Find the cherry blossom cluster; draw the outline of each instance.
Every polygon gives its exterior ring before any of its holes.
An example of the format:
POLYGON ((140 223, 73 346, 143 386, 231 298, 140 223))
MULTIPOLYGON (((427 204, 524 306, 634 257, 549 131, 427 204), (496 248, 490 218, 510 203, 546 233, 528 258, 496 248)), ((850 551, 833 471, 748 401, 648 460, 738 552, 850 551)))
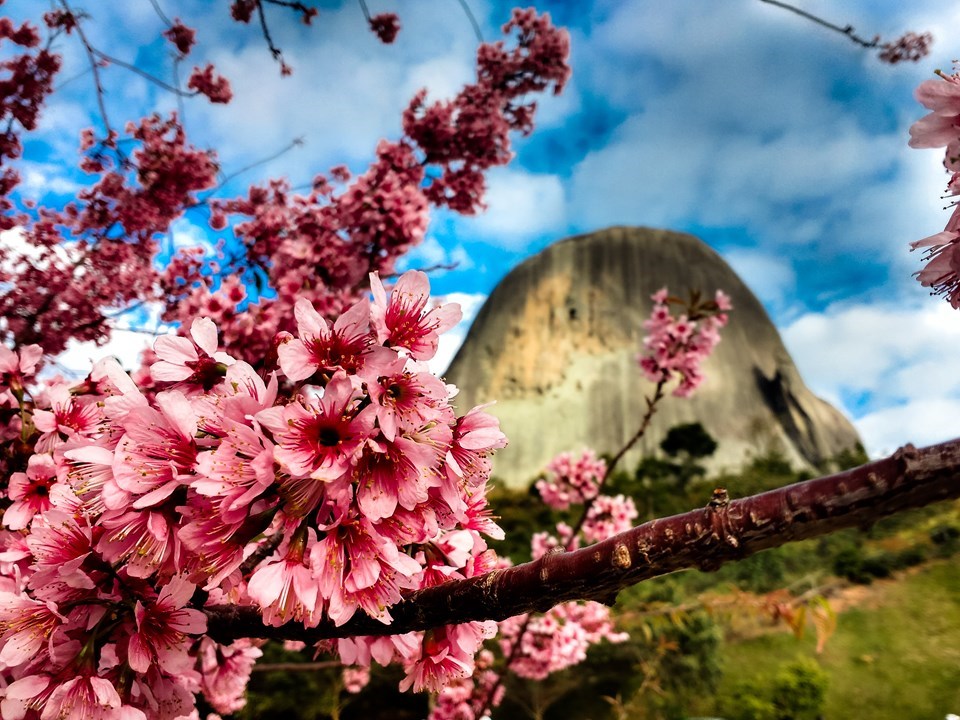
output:
POLYGON ((517 10, 502 31, 517 36, 512 49, 502 42, 480 45, 477 63, 477 81, 464 87, 452 101, 427 104, 425 90, 416 95, 403 115, 403 138, 379 142, 375 160, 366 171, 354 177, 342 166, 314 179, 312 192, 305 196, 292 193, 288 183, 279 180, 251 188, 245 198, 210 201, 212 228, 229 228, 244 249, 241 255, 208 276, 167 274, 168 300, 165 320, 184 323, 201 314, 217 320, 225 347, 237 357, 252 363, 276 350, 269 345, 277 332, 292 332, 293 307, 298 298, 307 297, 319 311, 332 315, 342 313, 364 293, 367 273, 393 274, 396 260, 424 240, 431 207, 447 207, 459 213, 474 214, 483 208, 486 171, 512 159, 510 132, 530 133, 535 109, 532 94, 547 91, 560 92, 568 77, 569 38, 566 32, 553 27, 548 16, 517 10), (237 287, 255 278, 271 286, 275 297, 234 298, 237 287), (243 314, 237 312, 238 302, 246 301, 243 314), (213 278, 224 278, 218 287, 213 278))
POLYGON ((505 688, 498 682, 500 676, 493 670, 494 656, 491 651, 485 649, 478 652, 474 674, 470 677, 454 679, 437 695, 429 720, 480 720, 484 715, 484 710, 499 706, 505 694, 505 688))
MULTIPOLYGON (((0 335, 17 346, 43 342, 46 352, 58 354, 69 339, 105 341, 118 310, 156 301, 163 305, 163 319, 188 329, 193 317, 210 317, 218 326, 225 351, 258 367, 277 353, 272 340, 280 332, 294 333, 296 300, 306 298, 325 316, 336 317, 364 296, 369 272, 392 277, 397 259, 424 240, 431 205, 471 214, 482 208, 486 171, 511 160, 510 132, 531 132, 537 92, 561 91, 569 75, 569 35, 551 25, 549 16, 517 10, 503 31, 514 39, 480 46, 475 80, 450 101, 428 104, 420 92, 403 115, 403 137, 380 143, 371 167, 353 177, 344 167, 316 177, 308 195, 293 193, 287 181, 276 180, 252 187, 244 197, 226 200, 199 195, 216 189, 217 161, 214 153, 190 147, 178 117, 150 117, 128 126, 124 134, 113 130, 105 116, 103 134, 88 129, 81 139, 81 167, 98 179, 63 209, 40 208, 20 215, 3 227, 18 226, 19 242, 0 245, 0 335), (160 241, 174 222, 199 205, 209 212, 211 228, 226 235, 215 258, 195 249, 182 250, 162 273, 154 265, 160 241)), ((61 60, 55 54, 29 53, 5 65, 13 73, 8 100, 0 111, 9 113, 8 158, 19 154, 21 132, 32 130, 61 60)), ((186 86, 214 102, 230 101, 230 83, 208 65, 193 69, 186 86)), ((176 19, 161 33, 182 57, 194 49, 197 32, 176 19)), ((50 35, 71 31, 90 19, 60 9, 47 14, 50 35)), ((41 36, 31 25, 18 28, 0 22, 0 36, 35 47, 41 36)), ((262 3, 238 0, 230 5, 233 18, 244 23, 263 11, 262 3)), ((16 183, 16 173, 7 167, 0 179, 0 202, 6 202, 16 183)), ((395 16, 376 16, 377 31, 385 40, 399 28, 395 16)), ((309 24, 317 10, 296 2, 283 4, 309 24)))
MULTIPOLYGON (((915 91, 915 98, 932 112, 918 121, 910 128, 910 146, 914 148, 945 148, 944 167, 950 176, 946 191, 947 196, 960 196, 960 69, 949 75, 938 71, 939 78, 922 82, 915 91)), ((943 231, 910 244, 913 249, 924 248, 927 265, 916 274, 922 286, 932 288, 932 293, 944 296, 954 308, 960 308, 960 227, 960 205, 954 200, 954 209, 943 231)))
POLYGON ((596 602, 588 602, 558 604, 546 613, 530 617, 525 615, 511 618, 500 623, 500 643, 505 656, 512 659, 508 665, 509 669, 521 677, 533 680, 542 680, 548 676, 584 661, 589 647, 604 640, 615 643, 627 641, 628 637, 626 633, 615 632, 608 607, 596 602))
POLYGON ((700 366, 720 340, 719 330, 726 325, 728 317, 726 313, 732 308, 729 298, 721 291, 717 291, 713 300, 704 300, 696 292, 686 301, 670 296, 665 287, 650 297, 654 303, 650 318, 643 324, 647 333, 643 341, 644 351, 637 355, 637 360, 647 379, 656 383, 667 383, 674 379, 680 380, 672 394, 679 397, 688 397, 703 381, 704 377, 700 366), (681 305, 684 311, 677 317, 673 317, 669 304, 681 305))
POLYGON ((382 13, 369 18, 369 25, 374 34, 385 44, 392 44, 398 35, 400 28, 399 17, 393 13, 382 13))
POLYGON ((536 482, 536 488, 544 502, 550 507, 557 510, 567 510, 572 503, 579 504, 596 497, 601 479, 605 476, 607 467, 603 458, 598 458, 593 450, 585 449, 580 455, 575 457, 570 453, 561 453, 547 464, 545 476, 536 482))
POLYGON ((922 33, 908 32, 896 40, 885 43, 881 46, 881 51, 878 56, 881 61, 891 64, 896 64, 902 62, 917 62, 929 54, 933 39, 932 33, 926 32, 922 33))
MULTIPOLYGON (((214 185, 218 167, 214 155, 190 146, 176 117, 151 116, 127 127, 124 147, 134 146, 132 152, 119 157, 95 141, 92 131, 83 137, 83 170, 100 178, 93 185, 80 191, 62 210, 42 209, 36 222, 22 223, 17 230, 21 243, 0 245, 0 332, 22 345, 42 342, 46 353, 61 353, 70 337, 80 340, 102 340, 110 329, 108 309, 160 299, 154 260, 158 247, 156 240, 183 213, 183 208, 196 202, 197 193, 214 185)), ((120 137, 110 137, 109 147, 118 148, 120 137)))
MULTIPOLYGON (((0 230, 7 230, 17 225, 18 217, 10 212, 14 207, 9 197, 19 183, 19 174, 8 163, 20 157, 22 150, 20 133, 35 130, 42 105, 53 88, 53 81, 61 65, 61 58, 46 48, 40 48, 40 34, 36 27, 28 23, 17 26, 8 18, 2 17, 0 21, 0 47, 9 44, 22 48, 22 52, 8 47, 4 49, 5 60, 0 61, 0 125, 4 129, 0 133, 0 230)), ((57 13, 48 13, 45 19, 49 27, 61 32, 70 30, 57 24, 57 13)))
MULTIPOLYGON (((495 419, 478 407, 457 418, 449 402, 455 389, 427 372, 425 362, 435 355, 439 335, 461 319, 457 305, 429 306, 429 282, 424 274, 413 270, 400 277, 389 293, 376 275, 371 276, 371 293, 331 323, 305 299, 295 303, 296 331, 277 339, 276 364, 262 373, 220 349, 216 325, 207 317, 192 321, 189 337, 164 336, 154 345, 153 392, 146 395, 112 358, 99 362, 85 382, 36 384, 41 348, 0 349, 0 431, 6 441, 3 471, 10 476, 0 534, 0 718, 174 718, 190 716, 200 692, 218 713, 231 713, 243 705, 243 690, 260 649, 247 639, 225 647, 206 636, 205 604, 235 603, 259 608, 265 624, 342 625, 359 611, 389 626, 391 609, 407 592, 488 572, 497 562, 482 536, 503 537, 487 510, 486 489, 492 452, 506 444, 495 419)), ((346 677, 350 687, 360 687, 371 661, 402 663, 407 673, 400 688, 438 692, 451 680, 473 676, 477 650, 497 630, 494 622, 476 622, 396 636, 360 637, 324 645, 356 668, 346 677)))

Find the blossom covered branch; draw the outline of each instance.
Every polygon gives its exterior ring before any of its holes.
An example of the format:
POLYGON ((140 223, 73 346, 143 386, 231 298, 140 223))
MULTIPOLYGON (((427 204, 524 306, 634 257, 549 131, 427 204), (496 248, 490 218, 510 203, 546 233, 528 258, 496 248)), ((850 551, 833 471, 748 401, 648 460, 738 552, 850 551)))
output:
POLYGON ((721 489, 705 507, 672 517, 650 521, 602 542, 573 552, 548 553, 536 561, 464 580, 455 580, 411 594, 391 609, 394 621, 388 629, 360 614, 339 628, 327 623, 309 629, 297 626, 264 627, 255 610, 220 606, 206 609, 209 635, 223 642, 239 637, 298 638, 309 642, 327 638, 421 630, 455 621, 499 620, 521 613, 547 610, 557 604, 573 600, 591 600, 611 604, 620 590, 648 579, 688 568, 710 570, 766 549, 835 532, 841 529, 869 525, 883 517, 936 502, 960 497, 960 439, 920 449, 908 445, 887 458, 836 474, 809 480, 741 499, 729 500, 721 489))

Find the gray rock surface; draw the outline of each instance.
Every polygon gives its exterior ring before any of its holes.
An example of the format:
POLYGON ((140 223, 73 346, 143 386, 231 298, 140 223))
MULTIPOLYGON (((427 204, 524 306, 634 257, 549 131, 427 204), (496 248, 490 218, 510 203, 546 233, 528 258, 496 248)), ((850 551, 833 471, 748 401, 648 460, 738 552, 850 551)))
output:
POLYGON ((461 413, 478 404, 497 401, 489 410, 498 417, 511 443, 494 458, 494 474, 515 487, 528 483, 556 453, 590 446, 602 453, 614 453, 637 430, 652 384, 644 379, 635 361, 652 304, 649 296, 664 285, 677 296, 698 288, 708 295, 721 288, 732 298, 734 309, 716 352, 705 365, 706 381, 691 399, 665 398, 646 437, 626 458, 624 467, 633 468, 644 454, 654 454, 665 433, 676 424, 698 421, 718 440, 719 450, 707 465, 712 472, 740 467, 748 457, 778 447, 796 468, 816 467, 859 441, 855 428, 841 413, 806 388, 777 331, 759 301, 721 257, 698 238, 676 232, 633 227, 617 227, 562 240, 520 264, 503 279, 482 308, 445 377, 461 389, 456 403, 461 413))

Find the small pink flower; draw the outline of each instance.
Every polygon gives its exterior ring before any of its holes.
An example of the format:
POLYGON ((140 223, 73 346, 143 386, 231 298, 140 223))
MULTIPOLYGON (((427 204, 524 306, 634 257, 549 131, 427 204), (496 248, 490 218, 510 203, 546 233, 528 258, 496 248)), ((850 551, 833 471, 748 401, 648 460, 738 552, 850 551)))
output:
POLYGON ((163 36, 171 42, 177 49, 181 56, 186 56, 190 51, 196 41, 196 31, 182 23, 179 18, 176 18, 173 23, 167 30, 163 32, 163 36))
POLYGON ((329 600, 328 615, 338 627, 350 619, 359 608, 386 625, 393 621, 388 608, 400 600, 400 588, 412 588, 421 569, 418 563, 380 535, 366 518, 351 514, 329 529, 325 537, 313 546, 310 559, 321 595, 329 600))
POLYGON ((369 18, 369 24, 371 29, 384 44, 392 44, 394 41, 400 29, 399 17, 393 13, 382 13, 369 18))
POLYGON ((34 410, 33 419, 34 425, 42 434, 36 444, 36 451, 41 452, 48 452, 58 447, 65 441, 75 436, 90 436, 95 433, 103 417, 102 408, 95 402, 85 402, 71 394, 70 390, 64 385, 58 385, 50 390, 50 410, 38 409, 34 410))
POLYGON ((370 682, 370 671, 368 667, 344 667, 342 673, 343 682, 345 691, 352 694, 358 694, 370 682))
POLYGON ((160 336, 154 343, 154 352, 159 360, 151 365, 150 371, 154 380, 162 382, 176 382, 198 390, 209 391, 223 380, 228 366, 234 362, 230 356, 218 351, 218 335, 216 325, 208 318, 197 318, 192 323, 190 333, 193 340, 173 335, 160 336))
POLYGON ((428 360, 434 357, 438 347, 439 335, 456 325, 462 318, 461 308, 454 302, 426 311, 430 291, 427 276, 421 271, 408 271, 399 278, 391 291, 388 302, 385 290, 377 274, 373 272, 370 277, 374 301, 370 311, 379 342, 387 346, 406 349, 416 360, 428 360))
POLYGON ((440 418, 440 405, 445 403, 449 394, 446 385, 431 373, 406 371, 407 360, 397 356, 395 351, 380 349, 385 356, 392 359, 380 365, 371 362, 370 367, 377 369, 361 374, 367 382, 367 389, 376 411, 379 427, 388 441, 393 441, 399 432, 418 429, 440 418))
MULTIPOLYGON (((275 447, 274 456, 291 475, 329 481, 335 480, 351 469, 362 446, 373 432, 374 410, 372 406, 357 411, 360 396, 349 377, 340 370, 326 385, 321 399, 290 403, 284 407, 271 408, 258 414, 257 419, 274 434, 275 447)), ((303 512, 308 512, 310 508, 303 508, 303 512)))
POLYGON ((25 595, 6 592, 0 592, 0 659, 0 663, 7 667, 15 667, 35 658, 44 647, 52 633, 67 621, 54 603, 34 600, 25 595))
POLYGON ((339 317, 331 327, 306 298, 300 298, 293 309, 298 326, 298 339, 281 344, 277 350, 281 369, 290 380, 297 382, 307 379, 320 369, 330 373, 342 370, 352 375, 361 368, 372 341, 369 328, 370 311, 369 304, 366 300, 357 303, 339 317))
POLYGON ((631 528, 638 515, 633 499, 620 494, 616 496, 600 495, 595 498, 588 511, 582 527, 582 533, 587 543, 595 543, 605 540, 631 528))
POLYGON ((692 298, 685 314, 674 319, 668 307, 668 303, 682 302, 668 296, 665 288, 652 295, 654 303, 650 318, 643 323, 647 334, 643 341, 644 351, 637 356, 637 360, 646 377, 652 382, 666 383, 676 378, 680 380, 672 394, 681 397, 688 397, 704 380, 700 366, 720 340, 719 329, 727 323, 726 312, 732 307, 729 298, 719 290, 714 300, 705 302, 692 298))
POLYGON ((168 673, 177 674, 193 666, 194 659, 187 654, 192 640, 188 635, 201 635, 207 630, 206 616, 200 611, 183 607, 193 595, 196 586, 177 574, 161 590, 156 601, 145 604, 138 600, 135 609, 136 630, 130 637, 128 647, 128 662, 131 668, 145 674, 153 663, 168 673))
POLYGON ((426 689, 434 693, 438 692, 453 679, 462 679, 470 676, 474 669, 474 656, 484 640, 493 637, 496 633, 496 624, 492 622, 471 622, 458 625, 443 626, 426 632, 418 656, 409 659, 405 665, 406 675, 400 684, 400 690, 405 691, 411 688, 416 692, 426 689))
POLYGON ((50 491, 57 478, 57 468, 52 458, 44 453, 30 456, 26 473, 18 472, 11 475, 9 480, 8 497, 15 502, 3 512, 3 524, 13 530, 21 530, 29 525, 34 516, 51 508, 50 491))
POLYGON ((200 665, 203 695, 214 709, 221 713, 228 714, 241 710, 246 704, 246 687, 255 662, 263 653, 250 639, 241 639, 227 646, 219 645, 207 637, 203 637, 200 646, 200 665))
POLYGON ((179 519, 170 508, 143 510, 109 511, 100 518, 99 524, 105 531, 98 541, 95 549, 109 562, 124 562, 126 571, 131 577, 146 578, 161 570, 165 572, 175 571, 172 560, 179 557, 182 544, 177 535, 175 522, 179 519))
MULTIPOLYGON (((57 686, 48 675, 30 674, 17 679, 5 688, 3 699, 0 703, 0 715, 6 720, 23 720, 29 711, 36 713, 43 707, 50 695, 57 686)), ((36 717, 35 713, 30 717, 36 717)))
POLYGON ((896 64, 903 61, 916 62, 929 54, 929 48, 933 41, 932 33, 921 33, 907 32, 895 41, 884 44, 878 57, 882 61, 891 64, 896 64))
POLYGON ((61 720, 68 718, 99 720, 119 720, 122 703, 118 693, 111 682, 107 679, 87 674, 82 674, 57 686, 50 695, 40 716, 40 720, 61 720))
POLYGON ((96 585, 82 568, 92 551, 93 531, 83 516, 79 516, 57 509, 44 512, 42 524, 34 523, 26 542, 32 554, 34 574, 30 577, 29 584, 31 588, 65 585, 72 588, 93 589, 96 585))
POLYGON ((317 626, 322 616, 323 601, 318 596, 318 584, 310 565, 304 561, 305 548, 308 543, 313 544, 314 531, 309 530, 311 540, 294 538, 286 554, 280 559, 263 564, 255 571, 248 584, 248 595, 262 608, 264 624, 279 626, 289 621, 301 622, 310 627, 317 626))
POLYGON ((551 460, 546 469, 546 476, 535 484, 544 502, 554 509, 567 510, 571 503, 579 504, 596 496, 598 491, 599 483, 606 473, 606 462, 589 449, 585 449, 579 457, 575 458, 569 453, 562 453, 551 460))
POLYGON ((132 507, 140 509, 163 502, 191 474, 196 462, 197 450, 195 439, 197 431, 197 418, 189 400, 178 390, 158 394, 156 400, 159 411, 149 407, 135 407, 123 420, 124 434, 116 448, 113 469, 115 481, 118 487, 136 497, 132 507))
POLYGON ((208 64, 201 70, 198 66, 193 69, 187 84, 188 88, 206 96, 213 103, 229 103, 233 96, 231 86, 228 80, 217 73, 212 64, 208 64))
POLYGON ((38 345, 30 345, 22 347, 17 351, 10 350, 0 343, 0 388, 7 386, 17 399, 23 398, 24 382, 35 374, 37 367, 43 355, 43 349, 38 345))

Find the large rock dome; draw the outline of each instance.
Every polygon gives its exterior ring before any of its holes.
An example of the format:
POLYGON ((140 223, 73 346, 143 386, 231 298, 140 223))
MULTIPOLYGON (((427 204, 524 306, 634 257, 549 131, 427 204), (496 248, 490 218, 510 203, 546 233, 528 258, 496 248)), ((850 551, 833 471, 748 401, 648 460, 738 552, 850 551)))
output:
POLYGON ((636 430, 645 409, 644 397, 653 389, 634 362, 643 336, 642 324, 652 310, 650 295, 662 286, 683 297, 693 288, 708 294, 722 288, 735 305, 721 342, 704 368, 707 379, 691 399, 666 398, 646 436, 626 458, 624 467, 631 468, 646 454, 654 454, 666 431, 680 423, 699 421, 720 445, 709 466, 712 471, 737 468, 750 456, 776 446, 795 467, 816 467, 859 442, 857 433, 846 417, 806 388, 777 331, 757 298, 719 255, 695 236, 668 231, 631 227, 616 227, 562 240, 520 264, 503 279, 482 308, 445 377, 461 389, 457 404, 461 412, 477 404, 497 401, 489 410, 498 417, 511 443, 494 459, 494 474, 512 485, 526 484, 559 452, 591 447, 601 453, 614 453, 636 430))

